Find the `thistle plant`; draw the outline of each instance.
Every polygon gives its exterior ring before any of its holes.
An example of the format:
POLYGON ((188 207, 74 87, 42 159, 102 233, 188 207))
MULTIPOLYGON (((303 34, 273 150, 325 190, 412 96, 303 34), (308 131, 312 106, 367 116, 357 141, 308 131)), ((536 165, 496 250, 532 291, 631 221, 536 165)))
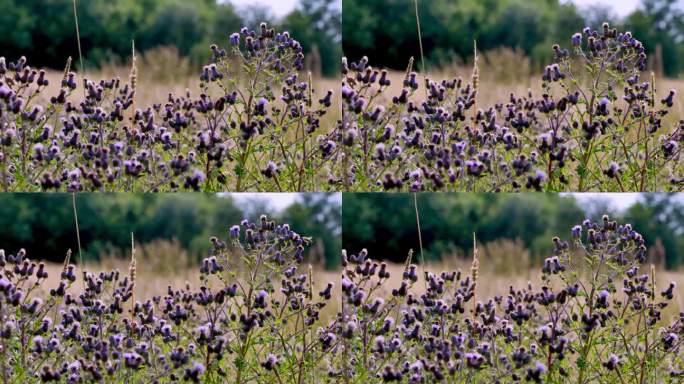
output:
POLYGON ((108 382, 299 383, 316 381, 315 373, 321 371, 320 361, 334 345, 323 340, 328 328, 319 317, 320 311, 331 301, 333 284, 329 283, 322 291, 314 290, 311 272, 301 270, 305 248, 311 240, 298 234, 286 224, 278 225, 263 215, 259 222, 244 221, 230 228, 225 240, 213 236, 211 255, 201 262, 201 287, 168 288, 167 295, 143 299, 137 292, 133 303, 133 277, 116 271, 78 274, 74 265, 65 262, 58 287, 45 287, 47 276, 44 264, 31 261, 23 250, 11 255, 0 250, 0 383, 70 382, 108 382))
POLYGON ((24 57, 12 62, 0 57, 0 187, 4 191, 62 190, 73 191, 137 191, 214 190, 295 191, 320 189, 317 183, 326 178, 321 173, 336 150, 336 144, 330 140, 330 130, 322 121, 333 105, 333 91, 317 94, 310 77, 301 77, 304 59, 302 46, 286 32, 279 33, 262 23, 258 32, 246 28, 230 35, 227 49, 211 45, 213 62, 202 69, 200 96, 170 94, 165 103, 146 106, 134 101, 135 83, 139 75, 134 66, 127 84, 119 79, 95 81, 84 78, 81 85, 68 65, 58 94, 46 95, 49 82, 44 71, 31 68, 24 57))
POLYGON ((477 382, 612 383, 681 382, 684 372, 681 341, 684 334, 684 313, 673 314, 666 309, 677 291, 674 283, 657 285, 654 270, 643 270, 646 254, 645 239, 628 224, 619 224, 605 216, 601 222, 586 221, 572 228, 566 241, 554 236, 552 254, 544 261, 540 281, 521 287, 502 288, 503 294, 490 298, 475 296, 476 267, 472 272, 450 271, 420 273, 408 257, 399 286, 388 286, 389 274, 386 264, 371 260, 365 250, 354 254, 343 253, 344 268, 342 281, 343 305, 336 331, 341 342, 336 356, 330 357, 336 382, 359 383, 470 383, 477 382))
POLYGON ((684 183, 681 148, 684 137, 684 121, 668 122, 666 118, 674 104, 674 90, 658 95, 654 78, 643 75, 647 60, 644 45, 628 32, 619 32, 604 22, 602 32, 586 28, 570 37, 571 47, 553 46, 554 62, 543 69, 541 94, 510 95, 508 99, 487 107, 477 102, 478 71, 476 66, 470 83, 460 78, 438 81, 427 79, 422 83, 409 64, 400 95, 388 96, 391 81, 386 71, 372 68, 367 57, 352 63, 343 58, 343 120, 340 140, 343 145, 336 180, 348 190, 512 191, 529 190, 564 191, 634 191, 681 190, 684 183))

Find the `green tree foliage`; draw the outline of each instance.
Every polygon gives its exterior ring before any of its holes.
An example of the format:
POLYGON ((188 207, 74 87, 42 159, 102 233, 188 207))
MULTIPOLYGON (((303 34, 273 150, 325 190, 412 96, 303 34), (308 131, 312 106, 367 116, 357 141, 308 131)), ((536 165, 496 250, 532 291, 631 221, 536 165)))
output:
MULTIPOLYGON (((422 237, 426 260, 437 260, 453 253, 470 254, 472 247, 472 234, 475 233, 480 243, 485 244, 498 239, 520 239, 537 263, 553 249, 551 239, 554 235, 565 233, 569 236, 571 227, 586 218, 594 215, 593 209, 580 204, 570 195, 536 193, 516 194, 436 194, 424 193, 417 195, 422 237)), ((409 249, 418 252, 419 248, 414 206, 412 194, 357 194, 343 194, 343 248, 354 253, 365 247, 374 258, 403 262, 409 249)), ((667 257, 667 266, 673 268, 684 263, 682 248, 684 232, 684 208, 681 202, 677 203, 671 195, 646 194, 644 199, 624 213, 624 218, 609 205, 601 204, 602 212, 626 222, 631 222, 652 245, 659 237, 664 245, 667 257)))
POLYGON ((662 244, 665 254, 665 267, 674 268, 684 264, 684 202, 674 194, 644 194, 643 199, 628 209, 625 215, 625 220, 633 224, 645 238, 648 246, 652 246, 659 240, 662 244))
MULTIPOLYGON (((85 260, 96 259, 104 254, 122 254, 130 248, 130 233, 134 233, 137 242, 144 244, 160 239, 175 239, 192 255, 199 258, 210 248, 209 238, 214 235, 227 234, 228 227, 247 217, 257 221, 259 214, 273 211, 262 205, 259 212, 251 210, 248 204, 237 205, 231 197, 208 194, 85 194, 77 194, 77 208, 81 241, 85 260)), ((23 247, 34 258, 62 262, 67 249, 78 250, 71 194, 17 194, 5 193, 0 198, 0 247, 12 253, 23 247)), ((340 206, 330 195, 321 194, 314 196, 304 195, 284 211, 273 217, 280 222, 288 222, 304 235, 312 237, 316 244, 321 243, 325 265, 331 268, 339 259, 341 223, 340 206)))
MULTIPOLYGON (((249 12, 259 13, 254 8, 236 9, 229 1, 207 0, 78 0, 77 5, 83 55, 87 66, 97 66, 103 63, 124 61, 130 56, 132 39, 136 41, 136 48, 142 52, 155 47, 172 45, 176 46, 182 55, 192 58, 194 62, 201 63, 209 57, 209 44, 216 43, 226 46, 229 34, 238 30, 246 23, 255 24, 249 12)), ((78 58, 76 32, 73 11, 73 0, 0 0, 0 32, 3 37, 0 42, 0 54, 12 60, 24 55, 35 65, 60 69, 64 67, 68 56, 78 58)), ((296 32, 307 32, 295 35, 307 51, 315 43, 323 56, 323 72, 329 75, 336 73, 339 65, 340 35, 339 7, 334 6, 334 0, 303 0, 301 6, 286 17, 281 26, 291 27, 296 32), (319 24, 313 26, 317 20, 325 21, 325 25, 319 24)), ((253 28, 259 25, 249 25, 253 28)))
MULTIPOLYGON (((561 4, 556 0, 424 0, 418 2, 424 50, 428 63, 434 65, 445 64, 456 59, 465 61, 471 58, 473 50, 473 40, 477 40, 478 48, 484 51, 503 46, 520 48, 539 63, 551 56, 550 46, 558 39, 566 39, 583 24, 582 19, 573 5, 561 4)), ((405 68, 410 57, 420 57, 414 6, 414 0, 343 0, 343 48, 345 55, 354 60, 367 54, 376 65, 399 69, 405 68), (386 15, 392 15, 391 22, 386 19, 386 15)))
POLYGON ((282 21, 281 28, 289 31, 291 35, 302 42, 306 54, 310 54, 315 45, 320 55, 320 63, 325 76, 337 75, 340 64, 342 35, 341 30, 342 17, 339 5, 339 0, 300 0, 299 6, 282 21))
POLYGON ((684 10, 678 0, 642 0, 642 6, 626 18, 625 24, 645 45, 649 54, 653 54, 658 44, 662 47, 662 63, 665 74, 672 76, 676 76, 684 70, 684 62, 682 58, 684 54, 684 10))
MULTIPOLYGON (((676 0, 643 0, 640 8, 621 21, 605 6, 598 5, 579 9, 571 3, 555 0, 419 0, 419 10, 423 43, 427 64, 435 66, 449 63, 455 60, 468 61, 472 58, 473 40, 477 41, 478 49, 485 51, 503 46, 520 49, 538 66, 548 62, 552 57, 551 46, 555 43, 570 44, 569 37, 587 24, 597 28, 604 21, 631 29, 652 53, 657 43, 662 46, 665 74, 675 76, 682 71, 684 64, 679 60, 684 52, 684 18, 676 0)), ((414 4, 414 0, 343 0, 343 49, 346 56, 355 61, 366 54, 374 65, 404 70, 410 57, 420 58, 414 4)))
MULTIPOLYGON (((292 227, 304 234, 316 237, 316 244, 320 244, 320 249, 325 257, 322 261, 326 269, 333 269, 339 266, 339 258, 342 241, 341 215, 342 215, 340 203, 334 194, 317 193, 315 194, 302 194, 297 202, 288 207, 283 213, 292 227)), ((311 260, 317 262, 321 260, 311 260)))

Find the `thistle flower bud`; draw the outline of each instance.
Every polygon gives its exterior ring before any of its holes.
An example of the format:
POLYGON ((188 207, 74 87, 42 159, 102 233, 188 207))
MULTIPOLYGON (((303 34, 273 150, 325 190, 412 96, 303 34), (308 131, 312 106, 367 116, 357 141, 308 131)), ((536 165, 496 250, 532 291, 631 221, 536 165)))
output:
POLYGON ((4 278, 0 277, 0 292, 4 293, 5 294, 9 293, 9 292, 12 287, 12 283, 8 280, 4 278))
POLYGON ((542 376, 547 372, 547 368, 542 362, 536 361, 534 367, 527 370, 526 380, 530 381, 534 381, 536 383, 542 383, 542 376))
POLYGON ((265 98, 263 97, 259 99, 255 105, 255 107, 254 111, 257 116, 262 116, 266 115, 266 106, 267 108, 269 101, 265 98))
POLYGON ((269 353, 265 361, 261 363, 261 366, 265 369, 269 371, 273 370, 279 362, 278 363, 278 359, 276 355, 272 353, 269 353))
POLYGON ((326 287, 326 288, 319 292, 319 296, 325 298, 326 300, 330 300, 331 298, 331 292, 334 285, 334 284, 329 282, 326 287))
POLYGON ((191 367, 185 369, 184 374, 184 380, 191 381, 195 383, 200 383, 200 378, 204 375, 205 369, 204 365, 200 363, 195 361, 193 362, 191 367))
POLYGON ((138 353, 132 352, 123 353, 124 363, 127 368, 138 369, 139 369, 143 362, 143 358, 138 353))
POLYGON ((375 155, 378 160, 383 161, 386 159, 385 146, 383 143, 377 143, 375 147, 375 155))
POLYGON ((386 383, 400 381, 403 379, 403 374, 399 371, 395 371, 395 369, 388 365, 387 364, 381 374, 382 381, 386 383))
POLYGON ((357 330, 357 322, 352 320, 345 323, 342 335, 342 336, 347 339, 351 339, 353 337, 357 330))
POLYGON ((260 290, 256 295, 254 301, 256 309, 257 308, 266 308, 266 299, 268 298, 268 294, 269 293, 264 290, 260 290))
POLYGON ((417 73, 415 72, 411 72, 404 81, 404 86, 410 88, 414 90, 418 89, 419 86, 417 80, 417 73))
POLYGON ((610 371, 615 370, 621 363, 620 359, 619 358, 616 354, 612 353, 609 356, 608 360, 601 364, 610 371))
POLYGON ((71 72, 70 71, 62 82, 62 87, 65 87, 70 89, 73 90, 77 88, 77 84, 75 78, 75 73, 71 72))
POLYGON ((669 92, 668 96, 661 100, 661 103, 669 108, 673 107, 673 99, 676 93, 676 90, 672 89, 669 92))
POLYGON ((572 229, 572 234, 573 238, 578 239, 581 237, 582 230, 582 226, 580 225, 574 225, 572 229))
POLYGON ((580 33, 576 33, 572 35, 572 44, 574 47, 578 47, 581 45, 582 39, 582 34, 580 33))
POLYGON ((608 168, 604 170, 604 174, 610 178, 616 178, 621 172, 620 165, 613 161, 611 161, 608 168))
POLYGON ((538 191, 541 191, 542 187, 542 183, 546 181, 547 177, 546 173, 538 169, 537 169, 534 176, 528 176, 527 181, 526 187, 529 189, 533 188, 538 191))
POLYGON ((319 104, 320 104, 326 107, 330 107, 332 104, 332 98, 333 94, 334 94, 332 90, 328 90, 326 94, 323 98, 319 100, 319 104))
POLYGON ((230 39, 230 45, 234 46, 238 46, 240 42, 240 34, 238 33, 232 33, 230 36, 229 41, 230 39))
POLYGON ((671 281, 667 289, 661 292, 661 296, 667 299, 668 300, 672 300, 674 296, 674 290, 676 286, 676 283, 671 281))
POLYGON ((664 155, 666 158, 670 158, 675 156, 678 150, 679 145, 676 141, 672 140, 668 140, 662 144, 662 148, 664 155))
POLYGON ((606 290, 600 290, 598 294, 596 300, 596 304, 597 308, 608 308, 608 300, 610 297, 610 293, 606 290))
POLYGON ((672 350, 679 340, 679 336, 675 333, 674 332, 670 332, 665 334, 662 336, 662 342, 665 350, 668 351, 672 350))
POLYGON ((610 105, 610 101, 609 99, 604 97, 599 100, 596 111, 599 116, 607 116, 608 114, 608 106, 610 105))
POLYGON ((465 356, 466 363, 468 367, 477 369, 483 367, 481 366, 485 363, 485 359, 483 356, 476 352, 469 352, 471 353, 466 353, 465 356))
POLYGON ((556 256, 555 256, 545 259, 544 264, 542 268, 542 272, 548 274, 557 274, 564 271, 565 267, 561 264, 559 258, 556 256))
POLYGON ((53 371, 49 366, 45 365, 44 365, 41 370, 39 376, 42 382, 46 382, 59 381, 61 380, 61 374, 58 370, 53 371))

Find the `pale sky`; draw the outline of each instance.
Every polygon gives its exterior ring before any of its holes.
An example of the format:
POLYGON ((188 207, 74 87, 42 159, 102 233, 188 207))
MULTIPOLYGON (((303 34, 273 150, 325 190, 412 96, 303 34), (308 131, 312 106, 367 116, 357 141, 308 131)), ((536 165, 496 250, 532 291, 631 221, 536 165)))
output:
MULTIPOLYGON (((610 201, 611 205, 622 211, 628 208, 635 203, 641 198, 642 193, 561 193, 565 195, 573 195, 582 206, 582 202, 586 202, 597 199, 601 199, 610 201)), ((684 194, 679 194, 676 198, 683 202, 684 202, 684 194)))
MULTIPOLYGON (((261 200, 265 201, 273 208, 278 211, 285 209, 297 200, 299 193, 227 193, 224 195, 230 195, 238 204, 245 203, 256 200, 261 200)), ((334 193, 334 200, 341 205, 342 197, 341 193, 334 193)))
POLYGON ((571 2, 575 4, 580 7, 592 5, 606 5, 612 8, 618 16, 623 17, 627 15, 637 8, 640 4, 640 0, 566 0, 563 2, 571 2))
MULTIPOLYGON (((279 211, 286 208, 297 200, 299 193, 222 193, 222 195, 230 195, 238 204, 245 203, 256 200, 262 200, 266 202, 273 208, 279 211)), ((608 200, 613 206, 619 210, 625 210, 638 201, 641 197, 642 193, 560 193, 563 195, 573 195, 580 203, 598 199, 608 200)), ((342 197, 342 193, 334 193, 334 200, 341 205, 342 197)), ((684 193, 677 197, 684 203, 684 193)))
MULTIPOLYGON (((238 204, 245 203, 256 200, 262 200, 266 202, 273 208, 279 211, 286 208, 298 199, 298 193, 224 193, 224 195, 230 195, 238 204)), ((641 197, 641 193, 561 193, 564 195, 572 195, 579 201, 580 205, 584 202, 597 199, 608 200, 613 206, 619 210, 625 210, 638 201, 641 197)), ((341 205, 342 193, 335 193, 334 200, 341 205)), ((684 193, 680 197, 684 202, 684 193)))
POLYGON ((580 204, 587 201, 598 199, 602 199, 610 201, 613 206, 620 210, 623 210, 627 208, 637 202, 640 197, 640 193, 568 193, 576 198, 580 204))
MULTIPOLYGON (((641 0, 561 0, 565 2, 572 2, 579 6, 582 6, 598 4, 610 6, 618 16, 623 17, 627 15, 639 6, 641 0)), ((279 17, 285 15, 295 8, 298 3, 298 0, 229 0, 237 6, 256 5, 266 6, 272 10, 275 15, 279 17)), ((684 0, 680 0, 680 2, 684 7, 684 0)))
POLYGON ((245 6, 256 5, 268 7, 277 17, 281 17, 286 15, 295 8, 299 1, 300 0, 230 0, 228 1, 238 7, 245 6))

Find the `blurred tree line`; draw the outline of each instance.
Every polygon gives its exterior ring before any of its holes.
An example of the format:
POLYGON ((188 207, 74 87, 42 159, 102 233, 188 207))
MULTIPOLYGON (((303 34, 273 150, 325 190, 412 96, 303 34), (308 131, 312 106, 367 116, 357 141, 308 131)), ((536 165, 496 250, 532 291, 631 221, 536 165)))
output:
MULTIPOLYGON (((635 37, 643 41, 651 55, 659 44, 662 48, 662 65, 666 76, 676 76, 684 70, 684 62, 680 59, 684 54, 684 11, 677 6, 677 0, 642 0, 641 6, 623 20, 614 15, 608 7, 600 5, 578 9, 574 4, 557 0, 418 0, 423 44, 427 64, 433 66, 450 64, 456 60, 466 62, 473 58, 473 40, 477 41, 478 50, 486 51, 501 47, 518 48, 528 56, 537 67, 547 63, 552 57, 552 45, 557 42, 564 46, 570 46, 570 36, 587 25, 599 28, 603 21, 609 21, 613 25, 633 31, 635 37)), ((352 61, 366 55, 370 57, 372 65, 397 69, 405 69, 410 57, 420 58, 414 0, 343 0, 343 52, 352 61), (388 14, 392 20, 387 21, 388 14)))
MULTIPOLYGON (((212 235, 227 240, 229 226, 239 223, 244 217, 258 221, 260 214, 275 211, 262 201, 236 203, 229 195, 223 196, 211 194, 94 194, 77 194, 77 210, 79 222, 79 230, 84 259, 94 260, 107 255, 128 254, 130 247, 130 236, 133 232, 137 243, 147 244, 160 239, 177 240, 181 247, 197 260, 205 256, 211 245, 209 239, 212 235)), ((30 257, 61 262, 69 248, 75 255, 78 249, 71 194, 15 194, 8 193, 0 195, 0 248, 12 253, 25 247, 30 257)), ((289 223, 293 229, 299 233, 314 238, 314 245, 310 247, 312 262, 324 264, 329 269, 339 264, 339 250, 341 246, 341 206, 331 194, 303 194, 296 201, 281 212, 271 215, 278 223, 289 223)))
MULTIPOLYGON (((209 47, 213 42, 226 47, 229 34, 238 30, 244 25, 255 29, 261 21, 267 21, 283 30, 289 30, 293 36, 300 41, 307 53, 316 45, 321 58, 320 63, 324 74, 329 76, 337 73, 340 64, 341 44, 341 20, 339 0, 301 0, 297 8, 280 20, 275 19, 268 8, 255 6, 237 9, 229 1, 211 0, 77 0, 79 26, 84 59, 89 66, 97 66, 103 63, 123 61, 131 55, 131 41, 135 40, 136 48, 143 53, 151 48, 174 45, 182 55, 190 58, 197 64, 206 61, 210 55, 209 47)), ((78 53, 73 10, 73 0, 0 0, 0 55, 13 60, 23 55, 27 57, 31 65, 59 69, 64 68, 68 56, 78 59, 78 53)))
MULTIPOLYGON (((664 263, 667 268, 675 268, 684 264, 684 203, 672 194, 644 194, 640 200, 623 212, 617 210, 606 200, 598 199, 580 204, 572 195, 534 193, 518 194, 439 194, 423 193, 417 195, 425 260, 434 261, 457 254, 468 255, 472 253, 472 237, 475 232, 479 244, 485 244, 502 239, 520 240, 529 251, 534 263, 538 263, 551 253, 553 235, 569 240, 571 227, 588 217, 599 221, 604 213, 623 222, 632 223, 635 229, 643 234, 649 247, 657 243, 662 244, 665 259, 664 263)), ((374 258, 403 262, 410 248, 418 253, 419 249, 413 194, 343 194, 343 248, 354 253, 365 247, 374 258)))

